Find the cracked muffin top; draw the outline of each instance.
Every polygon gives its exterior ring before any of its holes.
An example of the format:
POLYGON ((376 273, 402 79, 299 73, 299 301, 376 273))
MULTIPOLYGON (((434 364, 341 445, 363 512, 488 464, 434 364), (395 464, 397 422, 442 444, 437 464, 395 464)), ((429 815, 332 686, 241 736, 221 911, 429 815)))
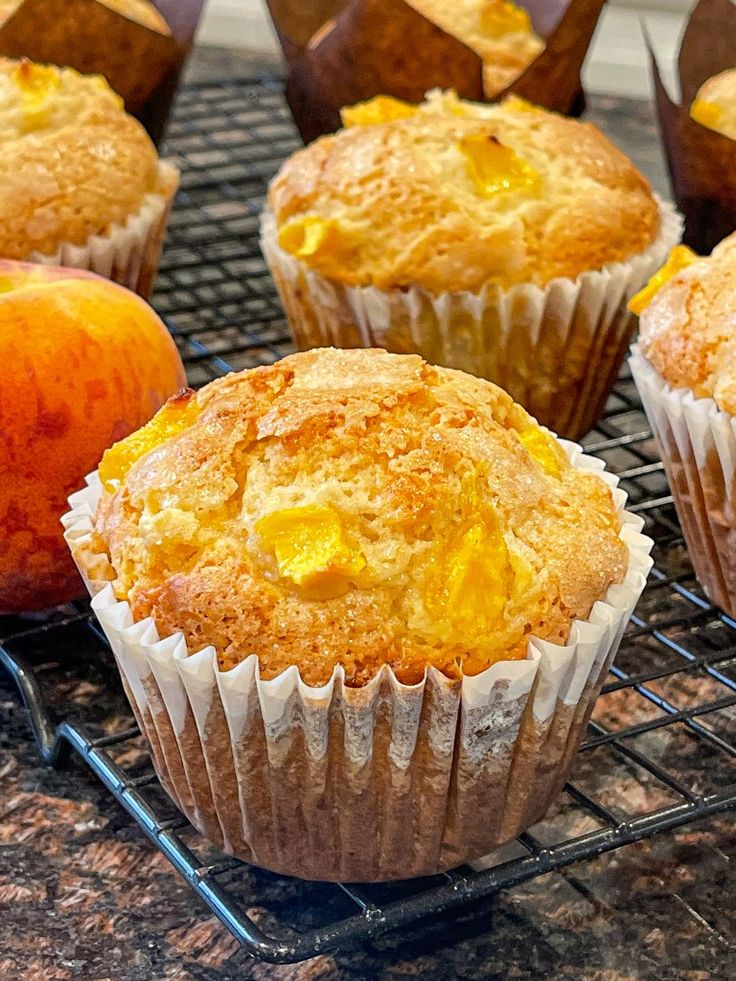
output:
POLYGON ((593 604, 626 574, 628 551, 619 536, 620 518, 608 486, 597 475, 572 467, 558 441, 495 385, 453 370, 432 367, 417 356, 366 350, 321 349, 289 357, 271 366, 243 371, 174 397, 146 427, 109 449, 99 466, 103 492, 95 521, 95 546, 110 559, 105 573, 119 598, 128 600, 136 619, 152 615, 162 637, 181 629, 192 652, 213 644, 223 670, 257 653, 262 677, 272 678, 294 664, 309 685, 326 684, 336 665, 343 665, 348 685, 364 685, 387 663, 403 683, 418 683, 430 665, 452 678, 479 673, 497 660, 524 658, 530 634, 564 644, 573 619, 587 617, 593 604))
POLYGON ((646 251, 659 233, 659 210, 648 183, 629 160, 592 125, 551 113, 513 96, 494 106, 462 101, 453 93, 434 92, 418 107, 385 96, 343 110, 344 130, 320 139, 289 157, 271 184, 269 195, 280 247, 328 279, 354 286, 374 286, 385 289, 420 286, 434 293, 527 283, 543 286, 555 277, 571 278, 646 251))
POLYGON ((28 259, 34 251, 53 256, 63 242, 81 246, 93 235, 106 235, 113 225, 122 225, 141 208, 147 193, 169 192, 171 177, 161 172, 156 150, 141 124, 124 111, 122 101, 101 76, 84 76, 71 69, 0 58, 0 256, 13 259, 28 259))
POLYGON ((690 388, 697 398, 713 398, 720 409, 736 415, 736 232, 719 243, 709 257, 700 257, 682 245, 674 249, 667 264, 657 273, 648 287, 632 301, 635 311, 640 313, 640 349, 668 384, 674 388, 690 388))

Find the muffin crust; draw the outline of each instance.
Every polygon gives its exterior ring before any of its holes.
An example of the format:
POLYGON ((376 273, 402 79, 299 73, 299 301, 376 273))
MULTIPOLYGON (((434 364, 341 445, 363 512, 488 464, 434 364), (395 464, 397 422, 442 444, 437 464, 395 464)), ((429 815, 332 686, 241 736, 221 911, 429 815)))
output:
POLYGON ((659 231, 659 212, 646 179, 594 126, 552 114, 513 97, 493 106, 463 102, 451 93, 435 93, 411 115, 375 123, 376 113, 367 112, 368 125, 352 125, 297 152, 285 163, 270 187, 269 203, 278 223, 281 245, 327 278, 349 285, 374 286, 384 289, 420 286, 434 293, 463 290, 477 291, 489 283, 506 288, 518 283, 544 284, 556 277, 570 277, 627 259, 649 247, 659 231))
POLYGON ((63 241, 81 246, 94 234, 106 234, 113 224, 123 224, 139 210, 147 193, 165 191, 155 149, 142 126, 124 111, 121 100, 100 76, 82 76, 72 69, 0 59, 0 256, 24 260, 36 251, 52 255, 63 241))
POLYGON ((499 659, 524 658, 529 634, 565 643, 573 619, 587 617, 592 606, 626 571, 626 549, 619 537, 619 521, 609 488, 596 476, 572 468, 557 442, 496 386, 456 371, 431 367, 416 356, 324 349, 288 357, 275 365, 230 375, 196 393, 186 393, 156 416, 150 428, 109 450, 99 468, 105 491, 95 520, 100 546, 108 552, 116 595, 129 600, 135 619, 152 615, 162 636, 182 629, 192 651, 212 643, 224 670, 256 652, 263 677, 272 678, 295 663, 307 684, 324 684, 340 663, 349 685, 363 685, 388 663, 402 682, 417 683, 431 664, 451 678, 478 673, 499 659))
POLYGON ((713 398, 721 410, 736 415, 736 232, 718 244, 710 256, 692 263, 664 284, 640 316, 640 346, 643 353, 669 385, 675 388, 690 388, 698 398, 713 398))

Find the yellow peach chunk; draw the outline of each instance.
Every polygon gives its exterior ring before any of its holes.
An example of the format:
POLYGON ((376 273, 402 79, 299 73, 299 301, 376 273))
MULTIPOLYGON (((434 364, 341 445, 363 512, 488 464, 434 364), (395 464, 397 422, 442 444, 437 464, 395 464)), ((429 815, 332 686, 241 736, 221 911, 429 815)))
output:
POLYGON ((59 70, 51 66, 37 65, 23 60, 13 71, 13 78, 22 96, 22 108, 24 119, 24 128, 31 130, 44 124, 48 110, 49 102, 49 97, 53 95, 59 87, 61 80, 59 70))
POLYGON ((548 433, 535 425, 517 433, 519 440, 532 457, 539 463, 548 475, 559 478, 563 469, 567 463, 567 457, 559 443, 548 433))
POLYGON ((336 222, 319 218, 315 216, 307 216, 290 222, 281 229, 279 235, 279 244, 287 251, 299 258, 309 258, 328 247, 330 238, 334 237, 336 222))
POLYGON ((255 530, 263 546, 273 552, 280 575, 297 586, 310 589, 314 598, 328 598, 347 589, 349 579, 359 574, 366 564, 363 555, 347 542, 342 518, 336 510, 328 506, 308 505, 280 510, 264 516, 255 524, 255 530))
POLYGON ((13 69, 12 74, 13 81, 24 94, 32 95, 38 98, 44 97, 59 88, 61 79, 59 69, 53 66, 42 65, 23 60, 13 69))
POLYGON ((186 389, 181 393, 169 399, 149 422, 126 438, 116 443, 105 452, 99 467, 99 477, 106 491, 113 493, 118 489, 128 472, 137 461, 154 449, 191 426, 196 420, 200 411, 192 390, 186 389))
POLYGON ((514 585, 514 567, 497 519, 489 508, 484 514, 468 527, 459 531, 449 543, 444 543, 438 554, 435 573, 430 581, 426 597, 428 609, 433 615, 450 621, 457 630, 471 636, 494 629, 501 617, 514 585))
POLYGON ((323 219, 314 215, 307 215, 288 222, 280 229, 278 237, 279 244, 283 249, 327 276, 340 273, 353 251, 353 247, 348 236, 337 221, 332 219, 323 219))
POLYGON ((343 127, 368 126, 411 117, 417 113, 417 106, 390 96, 378 96, 373 99, 350 106, 343 107, 340 112, 343 127))
POLYGON ((498 38, 517 33, 530 34, 534 33, 532 22, 529 13, 511 0, 487 0, 480 13, 480 27, 484 34, 491 38, 498 38))
POLYGON ((690 115, 693 120, 710 129, 717 129, 723 117, 722 109, 716 104, 700 98, 696 98, 693 102, 690 109, 690 115))
POLYGON ((515 94, 511 94, 502 101, 502 106, 513 111, 531 113, 543 113, 545 110, 531 102, 515 94))
POLYGON ((510 148, 504 145, 494 136, 483 133, 474 133, 463 138, 458 145, 465 158, 468 176, 481 196, 490 197, 501 192, 512 191, 519 193, 535 193, 539 187, 541 178, 538 172, 510 148))
POLYGON ((666 262, 650 279, 646 286, 633 296, 628 304, 628 310, 639 316, 649 304, 660 289, 681 271, 697 261, 700 257, 685 245, 678 245, 672 249, 666 262))

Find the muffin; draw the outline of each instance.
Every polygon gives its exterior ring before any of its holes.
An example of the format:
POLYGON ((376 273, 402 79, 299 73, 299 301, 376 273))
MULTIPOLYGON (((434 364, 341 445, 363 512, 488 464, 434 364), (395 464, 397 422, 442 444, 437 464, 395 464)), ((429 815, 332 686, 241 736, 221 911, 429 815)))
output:
MULTIPOLYGON (((148 0, 96 0, 101 4, 152 30, 165 34, 170 33, 167 23, 155 6, 148 0)), ((0 0, 0 24, 17 10, 22 4, 24 0, 0 0)))
POLYGON ((630 338, 631 319, 625 304, 680 238, 680 221, 672 209, 656 201, 645 178, 595 127, 542 110, 514 96, 493 107, 461 101, 452 93, 434 93, 418 108, 385 97, 344 110, 345 128, 293 154, 272 182, 262 222, 262 246, 277 285, 298 346, 380 346, 399 353, 415 352, 435 362, 497 382, 542 422, 566 436, 579 437, 594 423, 615 379, 630 338))
POLYGON ((496 386, 456 371, 431 367, 416 355, 326 349, 295 355, 273 365, 231 375, 172 399, 150 424, 106 453, 88 488, 73 498, 66 535, 116 655, 135 712, 151 744, 159 776, 190 821, 229 852, 281 873, 331 880, 378 880, 428 874, 480 856, 540 818, 561 786, 599 687, 648 571, 650 541, 639 534, 642 522, 625 513, 616 481, 570 444, 560 443, 496 386))
POLYGON ((651 288, 633 305, 640 314, 640 337, 631 357, 631 368, 660 448, 677 510, 696 573, 709 598, 732 616, 736 616, 736 517, 733 497, 736 462, 736 233, 719 244, 708 258, 700 258, 688 250, 678 249, 651 288))
POLYGON ((544 41, 536 34, 528 12, 510 0, 417 0, 411 0, 411 6, 445 31, 463 42, 483 60, 483 87, 485 95, 490 98, 505 90, 544 49, 544 41))
POLYGON ((702 125, 736 141, 736 67, 707 79, 700 87, 690 109, 690 117, 702 125))
POLYGON ((143 127, 123 110, 122 102, 101 76, 83 76, 71 69, 0 58, 0 258, 30 261, 88 269, 149 296, 158 263, 167 218, 179 175, 171 164, 161 161, 143 127))

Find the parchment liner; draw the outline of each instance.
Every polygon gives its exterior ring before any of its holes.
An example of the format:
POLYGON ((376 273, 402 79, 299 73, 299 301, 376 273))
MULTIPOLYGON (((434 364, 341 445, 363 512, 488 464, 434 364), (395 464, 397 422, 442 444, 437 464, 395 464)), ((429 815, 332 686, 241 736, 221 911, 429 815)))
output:
POLYGON ((384 291, 374 287, 351 287, 330 281, 279 247, 275 217, 266 209, 261 220, 261 246, 279 292, 296 343, 300 350, 323 346, 384 348, 397 353, 418 353, 429 362, 465 371, 499 384, 544 425, 566 437, 577 439, 586 433, 597 420, 610 393, 631 340, 633 320, 627 309, 628 300, 643 286, 681 237, 682 219, 670 204, 658 199, 662 227, 654 244, 629 260, 579 275, 578 279, 555 278, 544 288, 522 283, 504 291, 498 286, 486 286, 477 294, 465 291, 436 295, 417 287, 384 291))
POLYGON ((151 617, 135 623, 127 602, 117 602, 108 581, 114 576, 106 556, 96 551, 92 531, 101 488, 95 473, 88 478, 88 487, 69 498, 72 511, 63 517, 68 544, 93 597, 92 605, 111 644, 135 715, 151 744, 156 771, 180 808, 199 830, 227 851, 274 871, 312 879, 374 881, 431 874, 483 856, 542 817, 564 782, 591 709, 651 566, 651 540, 640 534, 643 520, 624 511, 626 496, 599 460, 584 456, 576 444, 562 443, 575 466, 599 473, 612 489, 621 520, 621 537, 629 549, 629 566, 622 584, 612 585, 586 621, 575 621, 565 647, 531 637, 525 660, 498 662, 480 674, 453 682, 431 667, 419 685, 402 685, 387 666, 365 687, 349 688, 339 667, 324 687, 308 687, 294 665, 273 680, 261 680, 255 654, 227 672, 219 671, 213 647, 189 654, 181 633, 160 640, 151 617))
POLYGON ((32 251, 25 261, 42 264, 88 270, 129 288, 146 299, 150 297, 157 272, 168 218, 179 181, 179 173, 176 167, 168 161, 160 161, 159 166, 159 182, 168 188, 168 192, 147 194, 138 212, 130 217, 124 226, 113 225, 105 235, 92 235, 83 246, 64 242, 52 255, 32 251))
POLYGON ((672 389, 635 344, 630 360, 631 369, 650 423, 660 446, 667 475, 695 571, 708 597, 732 616, 736 616, 736 514, 734 510, 734 484, 736 473, 736 422, 733 416, 719 409, 712 398, 698 399, 690 389, 672 389))

